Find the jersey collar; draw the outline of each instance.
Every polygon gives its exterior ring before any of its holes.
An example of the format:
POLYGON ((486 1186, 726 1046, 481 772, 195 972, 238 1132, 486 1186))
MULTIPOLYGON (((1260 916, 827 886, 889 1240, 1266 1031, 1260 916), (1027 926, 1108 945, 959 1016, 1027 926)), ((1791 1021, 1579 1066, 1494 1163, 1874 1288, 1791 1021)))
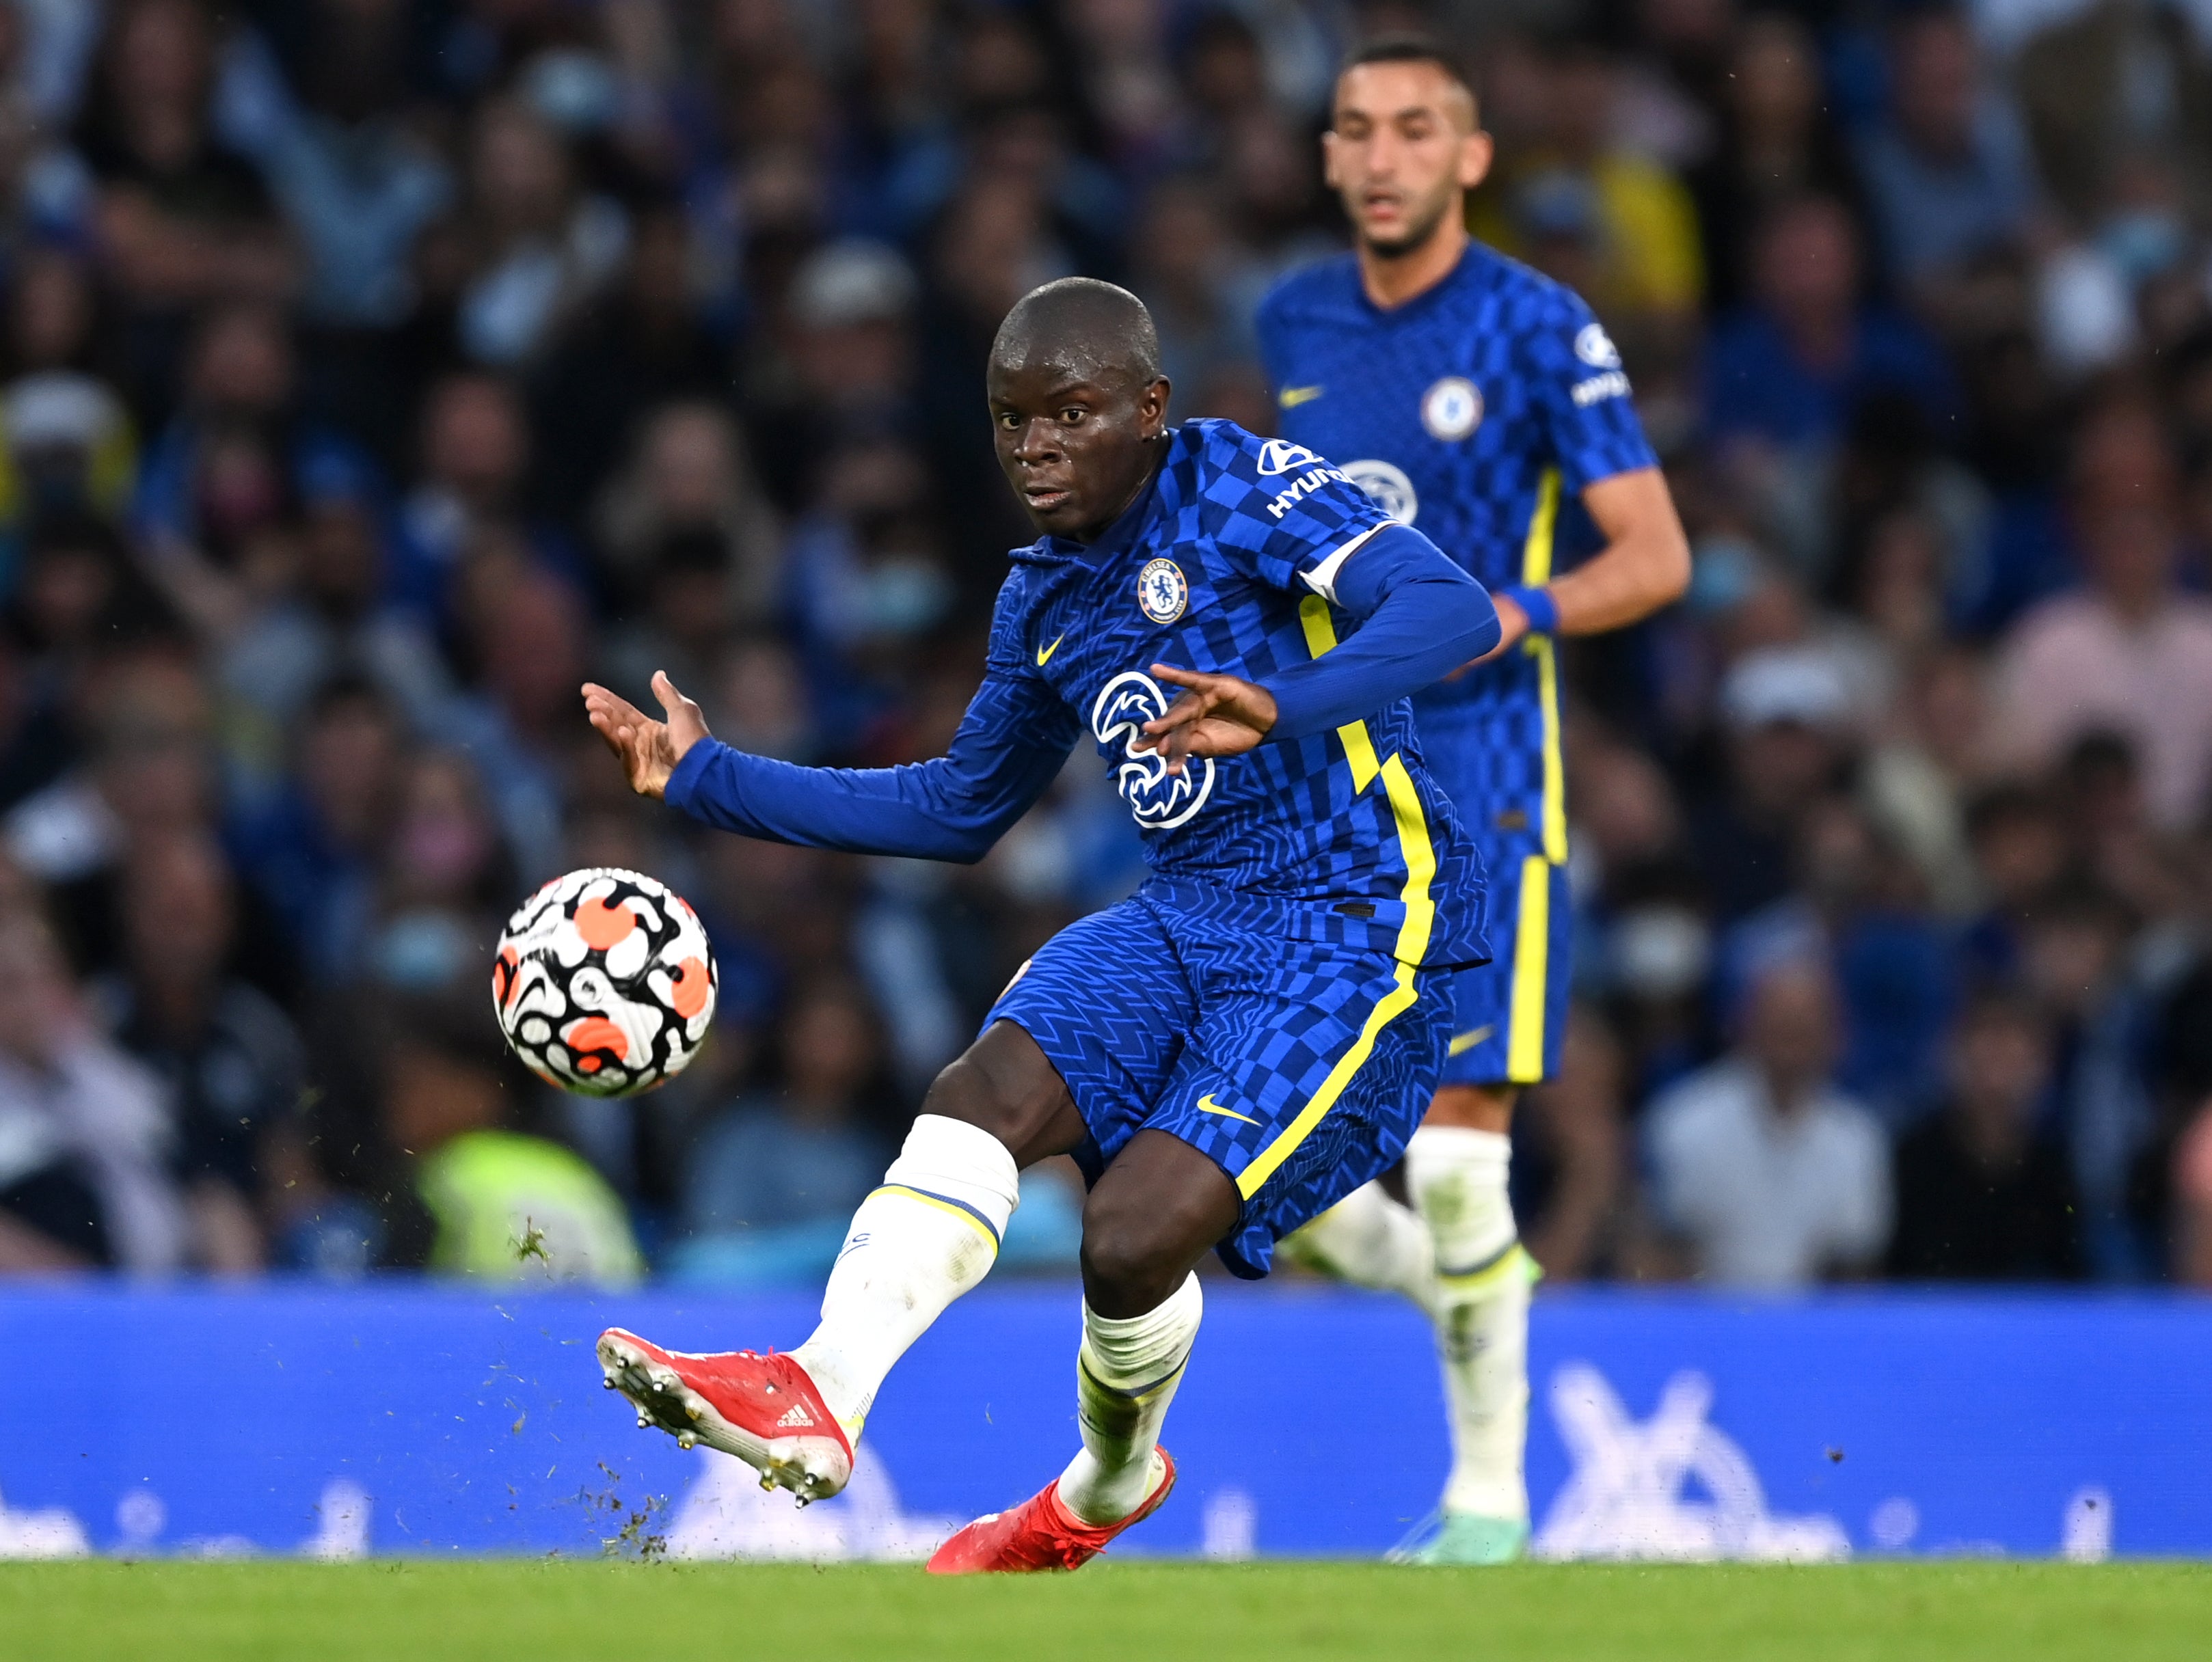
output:
POLYGON ((1357 305, 1370 320, 1382 324, 1393 324, 1417 318, 1438 301, 1447 293, 1474 280, 1476 265, 1483 262, 1487 252, 1479 239, 1470 236, 1454 267, 1434 284, 1398 306, 1388 308, 1378 306, 1368 294, 1359 277, 1356 255, 1352 257, 1352 286, 1357 305))

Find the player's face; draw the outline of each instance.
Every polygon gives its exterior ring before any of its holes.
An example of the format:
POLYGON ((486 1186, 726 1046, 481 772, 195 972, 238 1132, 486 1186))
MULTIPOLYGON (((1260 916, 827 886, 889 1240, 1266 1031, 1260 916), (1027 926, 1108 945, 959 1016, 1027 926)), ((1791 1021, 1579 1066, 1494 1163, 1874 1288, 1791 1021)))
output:
POLYGON ((990 364, 988 387, 998 459, 1034 525, 1042 532, 1087 542, 1110 525, 1149 477, 1157 456, 1156 441, 1164 429, 1170 385, 1164 377, 1145 383, 1128 375, 1049 354, 1039 361, 990 364))
POLYGON ((1422 63, 1383 63, 1355 66, 1339 79, 1331 130, 1323 136, 1325 171, 1363 245, 1385 256, 1407 253, 1426 244, 1447 221, 1462 211, 1464 193, 1480 183, 1491 163, 1490 136, 1475 128, 1473 107, 1466 92, 1437 66, 1422 63))

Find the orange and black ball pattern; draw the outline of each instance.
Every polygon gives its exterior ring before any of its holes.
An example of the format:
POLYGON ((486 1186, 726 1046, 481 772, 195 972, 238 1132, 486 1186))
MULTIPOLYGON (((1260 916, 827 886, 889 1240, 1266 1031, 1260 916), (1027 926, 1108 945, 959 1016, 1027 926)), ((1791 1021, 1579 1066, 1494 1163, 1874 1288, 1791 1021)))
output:
POLYGON ((501 940, 492 974, 495 1012, 509 1045, 534 1073, 562 1089, 597 1096, 620 1097, 650 1090, 681 1071, 695 1056, 714 1013, 719 977, 703 927, 688 903, 651 877, 615 868, 575 870, 544 886, 514 913, 501 940))

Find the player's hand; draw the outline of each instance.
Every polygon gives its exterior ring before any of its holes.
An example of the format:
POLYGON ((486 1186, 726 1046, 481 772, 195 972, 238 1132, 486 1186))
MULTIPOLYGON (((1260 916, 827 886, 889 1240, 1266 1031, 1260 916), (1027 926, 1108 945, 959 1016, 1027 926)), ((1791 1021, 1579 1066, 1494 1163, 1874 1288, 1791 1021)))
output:
POLYGON ((1504 594, 1492 593, 1492 599, 1501 628, 1500 640, 1498 645, 1480 658, 1472 660, 1443 677, 1446 682, 1455 681, 1478 664, 1493 660, 1516 644, 1528 634, 1529 621, 1526 613, 1517 602, 1504 594))
POLYGON ((623 765, 632 790, 659 800, 674 768, 693 745, 709 736, 700 707, 676 688, 665 672, 655 671, 651 687, 666 717, 665 721, 651 719, 622 697, 595 683, 586 683, 582 689, 587 718, 623 765))
POLYGON ((1278 710, 1274 697, 1262 687, 1231 676, 1192 671, 1156 663, 1151 671, 1160 679, 1185 689, 1164 715, 1144 725, 1132 748, 1153 750, 1165 756, 1169 773, 1180 775, 1187 756, 1226 756, 1240 754, 1256 746, 1276 723, 1278 710))

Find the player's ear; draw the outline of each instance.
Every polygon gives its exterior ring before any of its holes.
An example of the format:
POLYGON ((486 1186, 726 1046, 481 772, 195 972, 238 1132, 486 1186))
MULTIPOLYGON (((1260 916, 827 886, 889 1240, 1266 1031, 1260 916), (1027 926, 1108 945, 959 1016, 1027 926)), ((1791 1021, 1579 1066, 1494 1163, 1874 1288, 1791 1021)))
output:
POLYGON ((1494 141, 1487 131, 1479 129, 1468 134, 1462 142, 1458 173, 1458 182, 1464 190, 1472 191, 1486 178, 1494 160, 1494 141))
POLYGON ((1158 437, 1166 426, 1166 417, 1172 386, 1167 377, 1161 375, 1154 378, 1139 393, 1139 404, 1141 438, 1149 440, 1158 437))
POLYGON ((1323 132, 1321 137, 1325 185, 1332 190, 1340 190, 1342 185, 1339 159, 1338 137, 1333 129, 1323 132))

